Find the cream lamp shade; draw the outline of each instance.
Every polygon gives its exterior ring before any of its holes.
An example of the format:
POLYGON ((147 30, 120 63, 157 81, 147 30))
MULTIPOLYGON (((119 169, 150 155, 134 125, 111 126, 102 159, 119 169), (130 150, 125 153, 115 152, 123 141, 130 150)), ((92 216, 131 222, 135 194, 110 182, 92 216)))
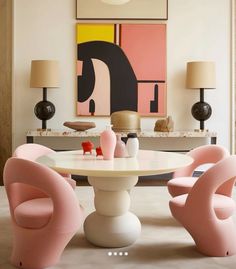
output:
POLYGON ((126 3, 130 1, 131 0, 100 0, 103 2, 107 4, 117 5, 121 5, 126 3))
POLYGON ((186 86, 186 88, 191 89, 202 89, 200 88, 207 89, 212 89, 216 88, 216 79, 215 68, 215 64, 214 62, 202 61, 199 61, 195 62, 188 62, 187 65, 186 86))
POLYGON ((33 88, 54 88, 59 87, 59 62, 55 60, 32 60, 31 65, 31 70, 30 87, 33 88))

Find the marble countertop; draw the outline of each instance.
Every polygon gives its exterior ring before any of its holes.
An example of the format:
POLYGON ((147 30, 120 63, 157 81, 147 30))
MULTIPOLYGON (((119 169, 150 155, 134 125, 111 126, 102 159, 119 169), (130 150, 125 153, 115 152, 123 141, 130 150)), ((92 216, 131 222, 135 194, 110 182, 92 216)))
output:
MULTIPOLYGON (((39 137, 99 137, 102 131, 90 131, 92 130, 84 131, 78 131, 68 130, 64 129, 66 130, 31 130, 27 132, 26 136, 39 137)), ((149 138, 156 137, 164 137, 162 138, 169 137, 177 137, 175 138, 186 137, 217 137, 217 133, 212 131, 193 131, 188 130, 184 131, 162 132, 156 132, 148 130, 146 131, 144 130, 140 132, 137 132, 137 136, 141 138, 144 137, 151 137, 149 138)), ((121 132, 120 134, 125 137, 125 135, 126 137, 128 132, 121 132)))

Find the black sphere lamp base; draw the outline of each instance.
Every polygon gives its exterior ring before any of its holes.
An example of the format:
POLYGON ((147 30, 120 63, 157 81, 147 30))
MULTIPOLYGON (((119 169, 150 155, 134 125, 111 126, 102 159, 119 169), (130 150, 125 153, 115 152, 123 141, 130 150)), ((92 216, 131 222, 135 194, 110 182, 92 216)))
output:
POLYGON ((192 107, 191 111, 192 115, 196 120, 200 121, 200 130, 203 131, 204 131, 204 121, 210 118, 212 111, 211 107, 208 103, 204 102, 204 89, 200 89, 200 102, 195 103, 192 107))
POLYGON ((35 107, 34 110, 34 112, 37 118, 41 120, 42 120, 42 129, 47 129, 47 126, 46 121, 50 119, 54 116, 55 112, 55 108, 54 104, 47 100, 47 95, 46 88, 43 88, 43 101, 38 102, 35 107))
POLYGON ((211 107, 208 103, 204 102, 198 102, 193 105, 191 112, 193 116, 196 120, 200 121, 200 130, 204 130, 204 121, 210 118, 212 111, 211 107))

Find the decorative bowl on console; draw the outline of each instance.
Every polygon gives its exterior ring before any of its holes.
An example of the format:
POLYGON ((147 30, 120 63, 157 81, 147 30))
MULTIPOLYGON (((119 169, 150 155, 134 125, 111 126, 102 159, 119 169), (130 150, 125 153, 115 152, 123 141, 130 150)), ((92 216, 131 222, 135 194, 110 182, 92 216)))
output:
POLYGON ((77 131, 85 131, 89 129, 97 127, 95 126, 97 125, 93 122, 77 121, 71 122, 67 121, 66 123, 65 121, 63 125, 69 128, 73 129, 77 131))

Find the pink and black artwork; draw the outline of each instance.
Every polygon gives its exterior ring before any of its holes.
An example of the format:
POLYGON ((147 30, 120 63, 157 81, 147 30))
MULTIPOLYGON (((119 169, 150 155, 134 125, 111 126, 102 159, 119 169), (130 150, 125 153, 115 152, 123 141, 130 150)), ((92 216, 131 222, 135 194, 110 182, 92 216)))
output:
POLYGON ((139 112, 143 116, 166 116, 166 24, 83 24, 79 23, 77 26, 77 82, 77 114, 83 116, 108 116, 117 111, 124 110, 130 110, 139 112))

